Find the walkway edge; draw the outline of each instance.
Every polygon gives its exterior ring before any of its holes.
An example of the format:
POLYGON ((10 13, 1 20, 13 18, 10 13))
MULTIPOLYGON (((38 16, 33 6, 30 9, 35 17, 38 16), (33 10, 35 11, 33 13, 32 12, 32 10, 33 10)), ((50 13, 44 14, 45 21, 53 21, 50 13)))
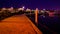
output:
POLYGON ((28 20, 28 22, 29 20, 31 24, 35 31, 39 33, 36 34, 42 34, 42 33, 33 23, 27 16, 25 16, 28 20))

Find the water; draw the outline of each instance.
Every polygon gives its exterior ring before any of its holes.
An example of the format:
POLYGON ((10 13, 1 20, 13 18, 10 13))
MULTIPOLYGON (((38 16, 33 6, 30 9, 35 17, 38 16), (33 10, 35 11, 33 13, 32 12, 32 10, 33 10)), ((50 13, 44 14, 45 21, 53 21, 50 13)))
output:
MULTIPOLYGON (((37 26, 43 33, 44 34, 60 34, 59 31, 60 33, 60 19, 56 16, 53 17, 45 16, 38 15, 38 26, 37 26)), ((34 14, 32 15, 27 15, 36 26, 34 14)))

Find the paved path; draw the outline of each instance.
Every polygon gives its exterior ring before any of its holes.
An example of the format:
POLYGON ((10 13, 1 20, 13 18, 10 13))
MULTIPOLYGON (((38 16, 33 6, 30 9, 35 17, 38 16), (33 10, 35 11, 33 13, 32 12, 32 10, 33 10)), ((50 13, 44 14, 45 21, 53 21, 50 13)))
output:
POLYGON ((0 34, 42 34, 41 30, 40 32, 39 29, 30 21, 32 20, 27 19, 29 18, 24 15, 16 15, 11 17, 10 17, 3 20, 2 21, 1 23, 0 21, 0 34))

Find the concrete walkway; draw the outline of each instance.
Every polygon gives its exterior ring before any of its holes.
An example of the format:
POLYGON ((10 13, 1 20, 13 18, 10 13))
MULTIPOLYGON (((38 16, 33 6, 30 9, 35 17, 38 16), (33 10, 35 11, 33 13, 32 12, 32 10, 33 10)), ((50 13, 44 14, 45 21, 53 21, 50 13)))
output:
POLYGON ((33 24, 31 20, 27 19, 29 18, 24 15, 16 15, 11 17, 10 17, 3 20, 2 21, 1 23, 0 21, 0 34, 42 34, 42 32, 33 24))

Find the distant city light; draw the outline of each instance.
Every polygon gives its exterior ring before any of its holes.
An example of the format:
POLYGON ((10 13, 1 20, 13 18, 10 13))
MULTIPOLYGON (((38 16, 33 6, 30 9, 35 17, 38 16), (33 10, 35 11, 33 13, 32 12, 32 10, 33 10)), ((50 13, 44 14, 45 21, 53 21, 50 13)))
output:
POLYGON ((47 9, 42 9, 45 10, 47 9))
POLYGON ((2 10, 6 10, 6 8, 2 8, 2 10))
POLYGON ((26 6, 21 7, 24 9, 25 7, 26 6))
POLYGON ((13 10, 13 7, 9 8, 12 10, 13 10))

